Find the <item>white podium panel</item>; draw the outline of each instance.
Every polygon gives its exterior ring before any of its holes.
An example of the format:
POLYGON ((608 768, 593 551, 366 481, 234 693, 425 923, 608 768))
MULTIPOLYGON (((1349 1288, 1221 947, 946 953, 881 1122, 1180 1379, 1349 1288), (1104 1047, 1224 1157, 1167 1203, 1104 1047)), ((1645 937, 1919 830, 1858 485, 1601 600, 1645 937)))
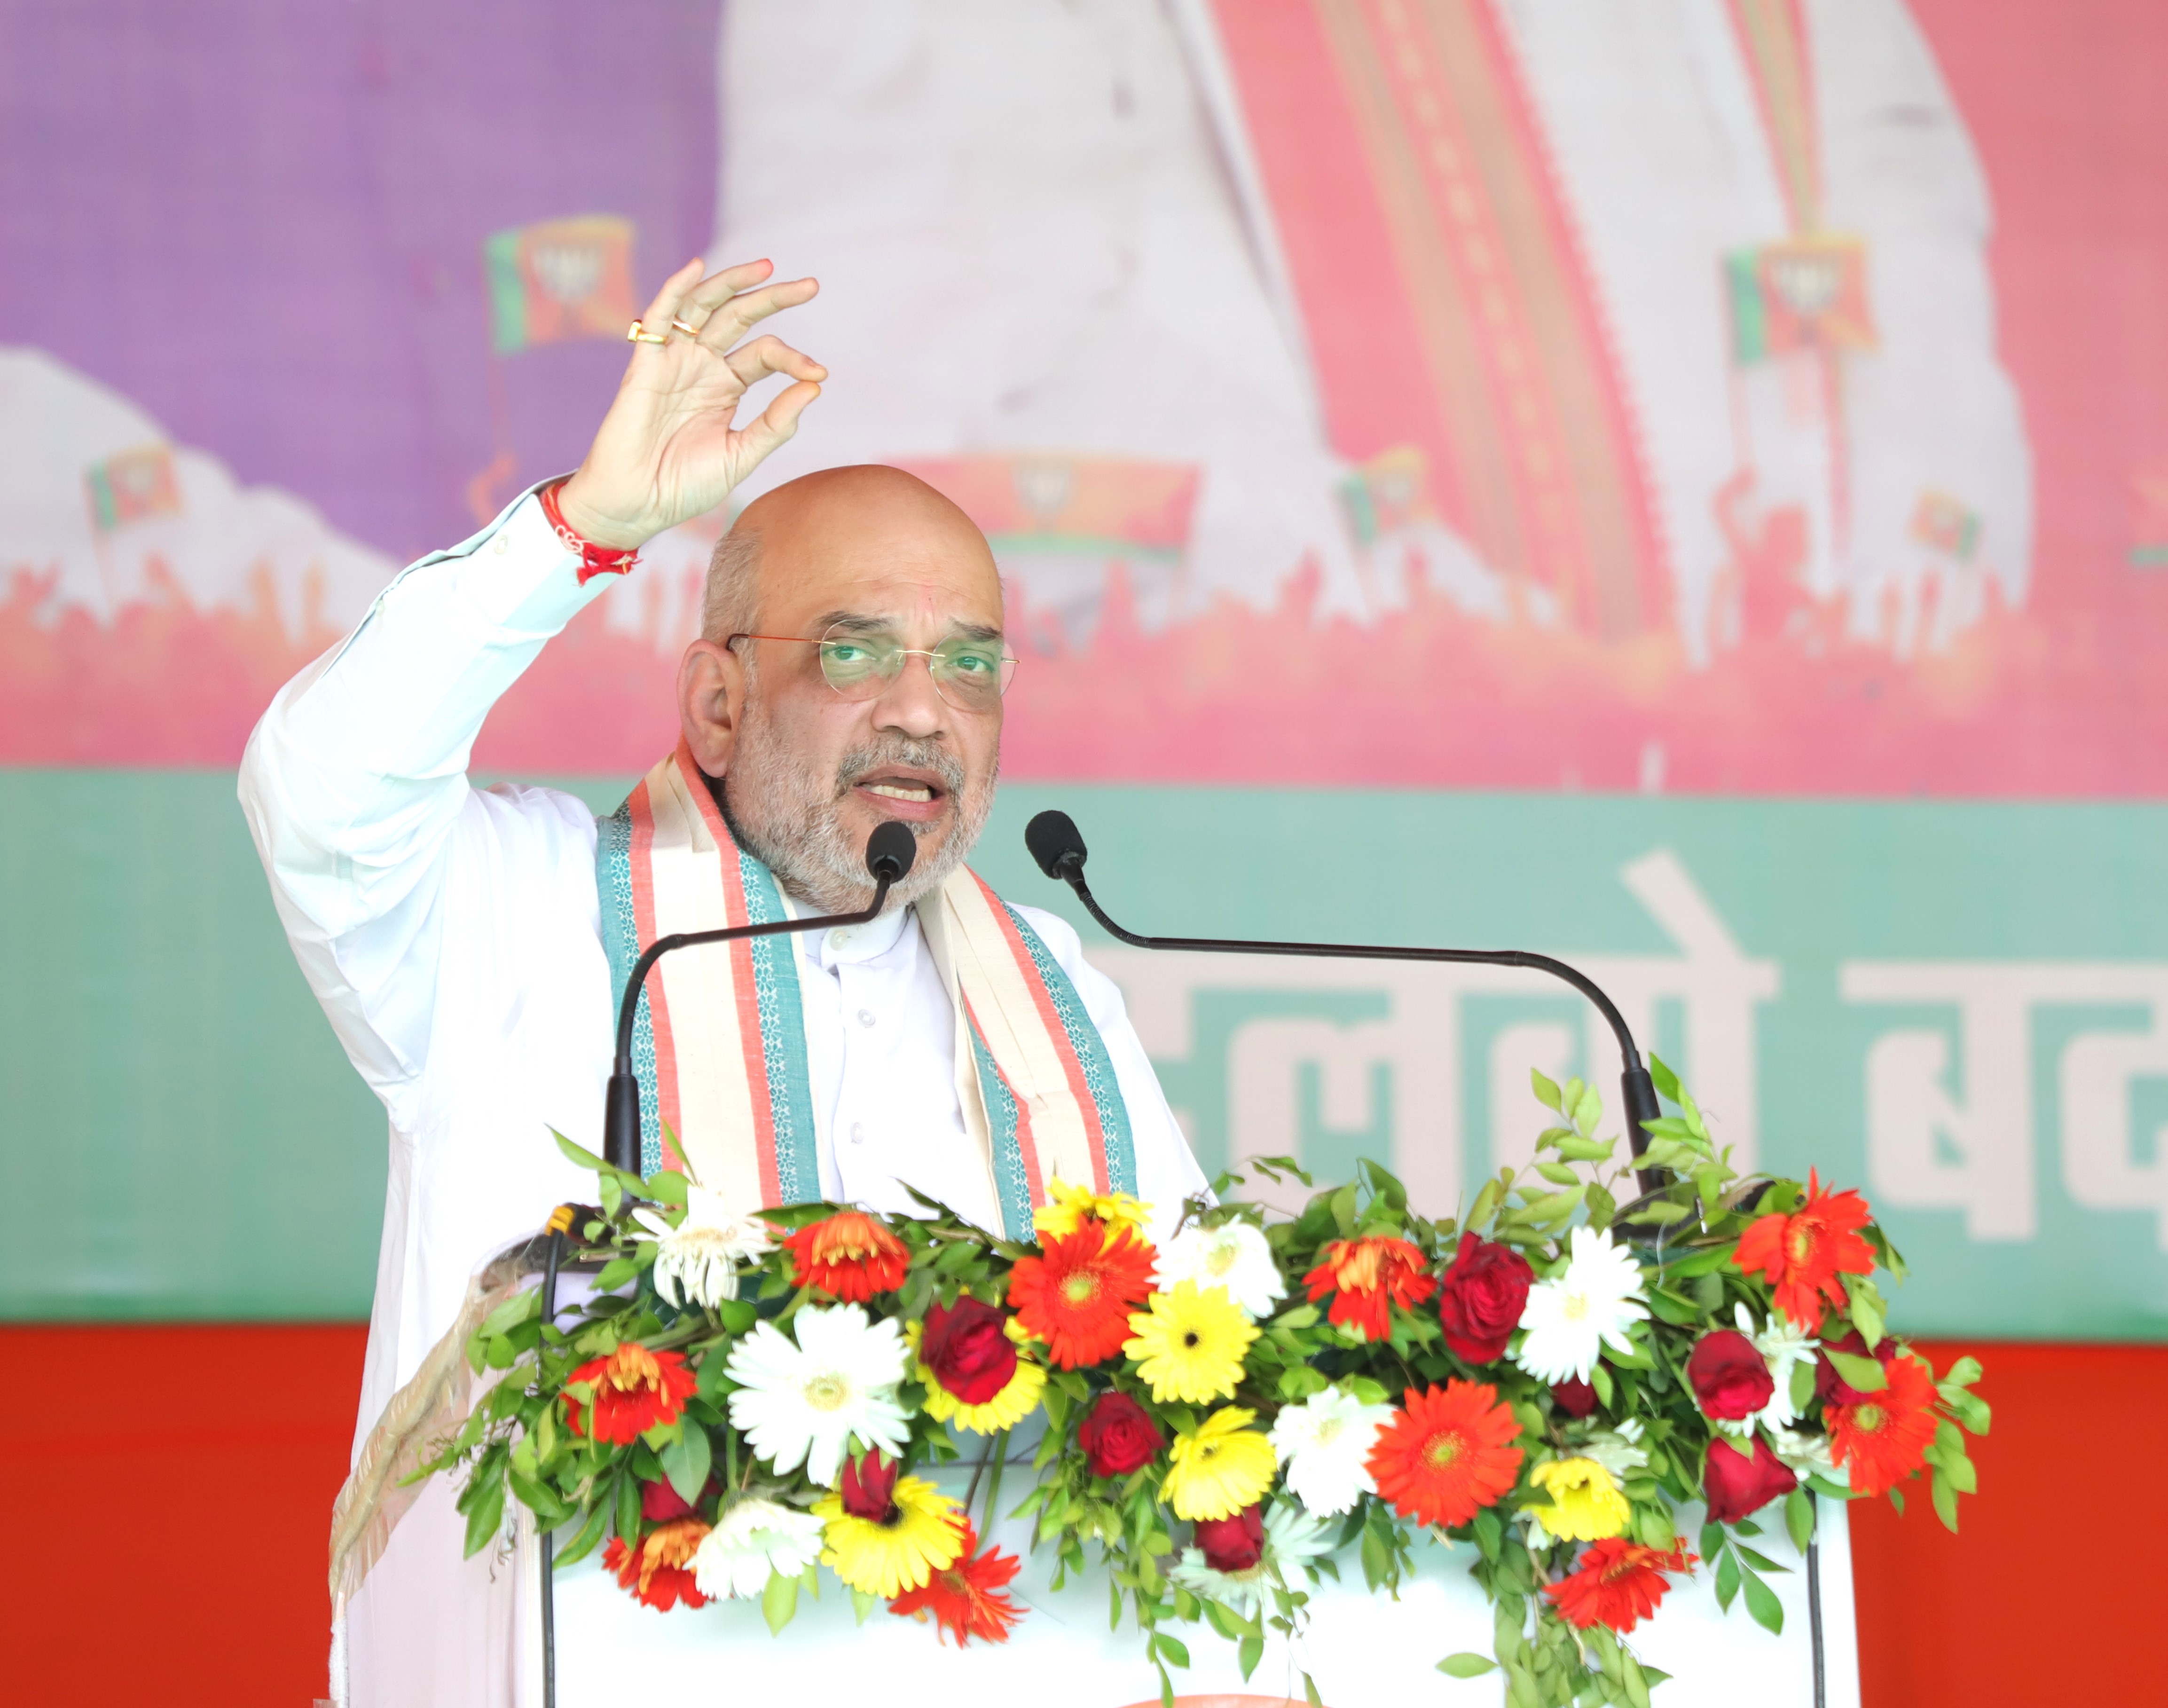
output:
MULTIPOLYGON (((591 1558, 557 1574, 556 1601, 558 1708, 619 1708, 619 1704, 667 1702, 701 1707, 841 1700, 877 1681, 882 1708, 948 1708, 1003 1702, 1063 1708, 1157 1708, 1158 1680, 1132 1621, 1110 1631, 1108 1583, 1097 1570, 1053 1593, 1051 1552, 1028 1553, 1025 1524, 999 1525, 995 1542, 1026 1562, 1008 1593, 1025 1613, 1007 1644, 957 1647, 936 1638, 935 1627, 875 1608, 860 1626, 849 1594, 826 1576, 820 1599, 800 1595, 797 1616, 779 1636, 769 1634, 757 1604, 726 1602, 662 1613, 640 1606, 591 1558)), ((1305 1700, 1300 1672, 1310 1671, 1328 1708, 1400 1708, 1411 1701, 1493 1705, 1503 1699, 1500 1673, 1459 1681, 1434 1669, 1448 1653, 1491 1651, 1492 1612, 1467 1570, 1472 1551, 1420 1542, 1416 1575, 1395 1600, 1365 1590, 1352 1548, 1340 1563, 1344 1582, 1315 1585, 1308 1631, 1295 1647, 1275 1636, 1249 1681, 1241 1679, 1235 1647, 1207 1624, 1164 1626, 1187 1645, 1193 1666, 1171 1671, 1177 1696, 1193 1708, 1267 1708, 1305 1700)), ((1751 1545, 1792 1570, 1767 1578, 1785 1607, 1784 1634, 1775 1637, 1751 1621, 1740 1601, 1722 1614, 1707 1569, 1675 1583, 1658 1615, 1626 1639, 1642 1660, 1675 1675, 1654 1693, 1658 1708, 1815 1708, 1805 1565, 1781 1532, 1781 1508, 1772 1508, 1776 1530, 1751 1545)), ((1826 1708, 1859 1708, 1849 1537, 1841 1507, 1821 1502, 1820 1596, 1825 1633, 1826 1708)), ((1014 1473, 1004 1480, 1003 1504, 1013 1505, 1028 1483, 1014 1473)), ((960 1498, 964 1477, 946 1474, 942 1483, 960 1498)), ((1690 1508, 1681 1515, 1693 1535, 1701 1514, 1690 1508)))

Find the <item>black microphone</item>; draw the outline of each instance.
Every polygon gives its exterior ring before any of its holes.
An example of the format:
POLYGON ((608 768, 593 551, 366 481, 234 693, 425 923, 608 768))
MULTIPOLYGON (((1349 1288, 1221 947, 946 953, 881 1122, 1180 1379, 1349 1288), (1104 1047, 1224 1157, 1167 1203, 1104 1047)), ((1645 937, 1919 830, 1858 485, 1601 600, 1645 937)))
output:
MULTIPOLYGON (((1622 1014, 1605 992, 1583 973, 1553 957, 1523 950, 1485 950, 1147 936, 1131 932, 1110 918, 1093 897, 1082 875, 1088 851, 1077 827, 1067 813, 1051 809, 1037 814, 1025 829, 1028 850, 1047 876, 1066 882, 1097 923, 1122 942, 1148 950, 1193 950, 1310 957, 1369 959, 1496 965, 1533 969, 1566 982, 1593 1003, 1614 1032, 1623 1064, 1622 1091, 1633 1155, 1641 1156, 1649 1141, 1643 1122, 1661 1118, 1661 1109, 1655 1089, 1622 1014)), ((1655 1190, 1662 1184, 1650 1173, 1639 1176, 1643 1192, 1655 1190)))
POLYGON ((793 919, 666 936, 653 942, 635 962, 620 1003, 613 1068, 606 1089, 603 1157, 611 1166, 636 1176, 640 1173, 641 1130, 638 1086, 630 1065, 635 1009, 649 971, 662 955, 679 949, 741 939, 806 932, 869 922, 880 914, 891 888, 908 874, 915 860, 917 841, 907 824, 890 819, 877 826, 868 838, 865 859, 876 888, 871 902, 863 911, 817 918, 793 919))

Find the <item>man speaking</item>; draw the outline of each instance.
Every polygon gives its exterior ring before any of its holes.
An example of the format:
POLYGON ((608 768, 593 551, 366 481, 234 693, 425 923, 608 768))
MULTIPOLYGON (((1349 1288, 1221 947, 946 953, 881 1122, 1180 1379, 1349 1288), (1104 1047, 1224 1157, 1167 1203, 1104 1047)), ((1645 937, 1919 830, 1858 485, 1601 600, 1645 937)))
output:
MULTIPOLYGON (((813 297, 814 280, 772 284, 765 261, 703 277, 697 261, 669 279, 640 320, 625 378, 577 472, 517 501, 479 535, 396 577, 351 636, 284 689, 249 742, 239 792, 294 950, 350 1057, 390 1112, 390 1179, 356 1447, 454 1324, 477 1266, 592 1185, 559 1155, 550 1126, 598 1148, 617 995, 642 948, 667 934, 867 906, 866 839, 884 820, 907 824, 918 844, 913 869, 871 924, 681 951, 649 975, 636 1046, 647 1168, 680 1166, 741 1210, 822 1198, 910 1214, 912 1187, 990 1228, 1025 1237, 1054 1180, 1145 1199, 1163 1232, 1202 1180, 1110 982, 1084 962, 1075 932, 1046 913, 1003 904, 963 864, 991 806, 1007 673, 1001 584, 986 540, 957 507, 911 476, 877 466, 826 470, 775 489, 747 508, 714 555, 702 620, 677 678, 681 739, 601 825, 574 798, 539 788, 471 788, 466 758, 488 710, 564 624, 624 572, 646 540, 718 505, 796 427, 826 370, 772 334, 740 342, 758 321, 813 297), (736 423, 744 393, 773 375, 789 381, 755 419, 736 423)), ((385 1537, 334 1644, 333 1694, 358 1708, 510 1704, 532 1693, 530 1584, 491 1550, 464 1562, 452 1490, 434 1478, 385 1537)))

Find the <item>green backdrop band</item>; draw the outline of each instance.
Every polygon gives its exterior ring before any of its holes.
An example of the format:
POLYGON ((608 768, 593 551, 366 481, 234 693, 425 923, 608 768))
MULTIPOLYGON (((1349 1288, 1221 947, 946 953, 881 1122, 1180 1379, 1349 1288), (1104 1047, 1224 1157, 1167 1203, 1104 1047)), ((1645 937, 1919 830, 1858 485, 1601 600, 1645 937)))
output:
MULTIPOLYGON (((1539 1125, 1525 1071, 1602 1072, 1586 1016, 1569 993, 1385 966, 1161 956, 1109 946, 1023 851, 1022 825, 1049 804, 1071 811, 1092 845, 1094 887, 1116 916, 1143 930, 1537 947, 1574 959, 1609 985, 1653 1047, 1682 1069, 1724 1137, 1771 1169, 1860 1185, 1922 1275, 1895 1296, 1897 1322, 1916 1333, 2168 1341, 2168 807, 1010 785, 973 863, 1007 897, 1063 912, 1124 987, 1131 1014, 1208 1172, 1241 1154, 1292 1149, 1328 1179, 1365 1153, 1390 1161, 1432 1198, 1464 1196, 1539 1125)), ((42 902, 0 913, 0 1082, 9 1088, 0 1315, 10 1318, 359 1318, 368 1311, 384 1196, 383 1115, 345 1061, 290 957, 225 771, 0 770, 0 886, 42 902)), ((627 779, 566 784, 608 813, 627 779)))

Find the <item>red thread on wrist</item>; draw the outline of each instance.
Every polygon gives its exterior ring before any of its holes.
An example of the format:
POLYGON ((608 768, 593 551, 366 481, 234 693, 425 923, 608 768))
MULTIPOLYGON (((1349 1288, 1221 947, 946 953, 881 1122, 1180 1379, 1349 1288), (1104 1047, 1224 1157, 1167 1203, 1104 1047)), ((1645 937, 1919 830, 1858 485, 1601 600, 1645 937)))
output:
POLYGON ((566 524, 557 498, 560 483, 543 488, 539 495, 543 512, 562 544, 582 559, 577 581, 582 587, 596 574, 624 574, 638 562, 638 549, 614 549, 601 547, 586 540, 566 524))

